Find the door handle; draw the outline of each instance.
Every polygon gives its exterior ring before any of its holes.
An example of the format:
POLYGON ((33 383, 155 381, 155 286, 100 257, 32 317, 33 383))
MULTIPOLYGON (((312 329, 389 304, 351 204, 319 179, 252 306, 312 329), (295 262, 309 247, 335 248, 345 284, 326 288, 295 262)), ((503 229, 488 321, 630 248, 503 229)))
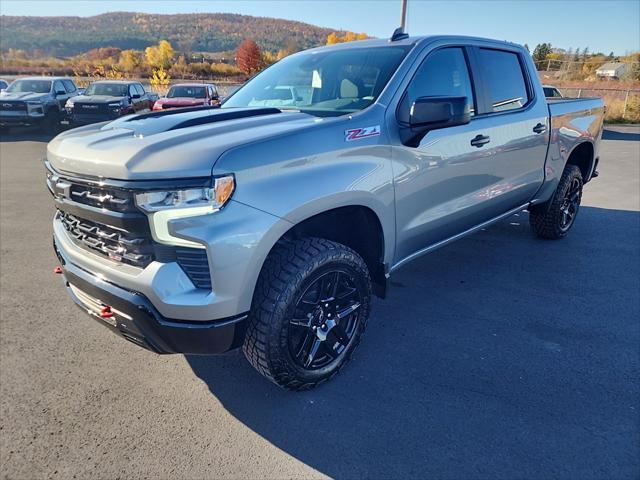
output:
POLYGON ((546 131, 547 128, 546 125, 542 124, 543 123, 538 123, 537 125, 533 127, 533 132, 537 134, 540 134, 546 131))
POLYGON ((490 142, 490 136, 478 135, 472 139, 470 143, 471 143, 471 145, 479 148, 490 142))

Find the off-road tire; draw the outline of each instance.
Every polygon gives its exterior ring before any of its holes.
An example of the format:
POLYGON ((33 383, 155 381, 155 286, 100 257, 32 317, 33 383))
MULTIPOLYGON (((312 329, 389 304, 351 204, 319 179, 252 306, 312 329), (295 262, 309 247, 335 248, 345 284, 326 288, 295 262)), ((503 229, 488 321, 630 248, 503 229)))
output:
POLYGON ((319 238, 306 238, 298 240, 283 242, 275 247, 266 260, 260 275, 254 295, 243 350, 247 359, 261 374, 284 389, 295 390, 308 390, 332 378, 349 361, 363 334, 370 311, 371 281, 368 269, 362 258, 353 250, 339 243, 319 238), (296 364, 288 346, 288 334, 296 300, 315 277, 332 268, 346 269, 363 294, 361 298, 358 325, 349 344, 341 355, 339 363, 316 370, 307 370, 296 364))
POLYGON ((575 218, 578 212, 577 208, 572 220, 568 227, 562 227, 563 217, 562 208, 568 192, 574 182, 579 182, 579 195, 577 202, 579 207, 582 194, 583 181, 581 171, 576 165, 567 165, 564 170, 558 185, 551 200, 548 208, 532 209, 529 215, 529 221, 532 228, 538 237, 549 239, 560 239, 565 237, 575 223, 575 218))

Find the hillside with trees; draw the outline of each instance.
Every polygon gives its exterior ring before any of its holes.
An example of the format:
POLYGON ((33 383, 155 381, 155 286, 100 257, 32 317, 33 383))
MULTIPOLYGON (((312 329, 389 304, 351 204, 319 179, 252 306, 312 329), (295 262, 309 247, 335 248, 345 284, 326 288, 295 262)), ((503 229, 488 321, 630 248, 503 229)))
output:
POLYGON ((89 17, 64 16, 56 17, 0 16, 1 33, 0 50, 21 50, 40 56, 70 57, 93 49, 109 46, 124 50, 143 50, 165 38, 181 52, 212 52, 235 51, 245 38, 251 38, 267 51, 278 51, 295 42, 299 50, 325 44, 327 37, 334 30, 289 20, 233 14, 210 14, 206 13, 165 15, 122 12, 115 12, 89 17))

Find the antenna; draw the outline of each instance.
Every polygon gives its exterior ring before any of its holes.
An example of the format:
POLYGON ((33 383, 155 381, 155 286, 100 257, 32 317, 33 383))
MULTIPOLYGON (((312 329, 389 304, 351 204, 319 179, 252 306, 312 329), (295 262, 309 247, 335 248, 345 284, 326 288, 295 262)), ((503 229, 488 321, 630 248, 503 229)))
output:
POLYGON ((396 28, 393 33, 389 41, 397 41, 405 39, 410 36, 405 32, 406 22, 407 0, 401 0, 401 8, 400 27, 396 28))
POLYGON ((401 7, 400 28, 403 33, 404 32, 406 27, 406 18, 407 4, 407 0, 401 0, 401 7))

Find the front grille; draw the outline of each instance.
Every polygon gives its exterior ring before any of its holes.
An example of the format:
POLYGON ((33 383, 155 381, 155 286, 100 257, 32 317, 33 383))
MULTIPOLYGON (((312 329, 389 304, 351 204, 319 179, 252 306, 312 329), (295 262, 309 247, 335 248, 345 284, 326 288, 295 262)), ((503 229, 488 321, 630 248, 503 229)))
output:
POLYGON ((107 103, 76 103, 73 108, 74 114, 88 114, 92 115, 99 114, 106 114, 109 109, 107 103))
POLYGON ((83 247, 103 255, 113 260, 122 262, 142 268, 146 267, 154 258, 154 249, 148 236, 138 235, 84 219, 79 218, 68 213, 60 212, 60 219, 65 228, 74 240, 83 247))
POLYGON ((118 212, 137 212, 131 192, 124 190, 102 188, 98 186, 78 184, 70 184, 70 199, 76 202, 95 207, 104 208, 118 212))
POLYGON ((22 111, 26 112, 27 108, 25 102, 19 101, 0 101, 0 111, 22 111))
POLYGON ((134 204, 134 190, 109 186, 101 182, 88 182, 64 178, 49 170, 47 174, 48 185, 55 198, 58 211, 57 217, 73 242, 79 247, 117 262, 125 263, 143 269, 153 261, 178 263, 196 287, 210 290, 212 286, 206 250, 200 248, 176 247, 160 244, 153 240, 147 217, 134 204))

